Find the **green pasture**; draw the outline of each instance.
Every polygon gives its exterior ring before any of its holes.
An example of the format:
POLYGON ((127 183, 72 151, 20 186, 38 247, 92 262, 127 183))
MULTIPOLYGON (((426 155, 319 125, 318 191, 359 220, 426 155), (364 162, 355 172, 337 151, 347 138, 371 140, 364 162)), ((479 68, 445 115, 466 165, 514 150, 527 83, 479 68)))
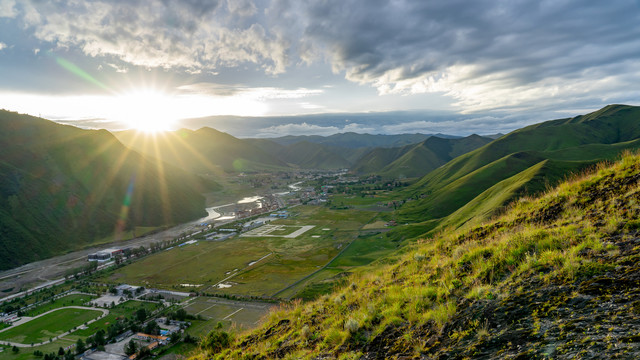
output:
POLYGON ((102 314, 100 311, 95 310, 68 308, 63 308, 37 318, 25 323, 12 328, 0 333, 0 341, 8 341, 26 344, 43 342, 83 324, 88 321, 96 318, 102 314))

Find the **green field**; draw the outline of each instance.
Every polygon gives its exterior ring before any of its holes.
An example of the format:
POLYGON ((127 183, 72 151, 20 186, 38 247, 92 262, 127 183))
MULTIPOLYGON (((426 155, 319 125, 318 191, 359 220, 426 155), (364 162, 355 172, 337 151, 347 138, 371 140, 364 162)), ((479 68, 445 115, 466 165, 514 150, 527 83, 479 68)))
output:
POLYGON ((96 298, 96 297, 92 295, 82 294, 72 294, 60 298, 42 305, 38 306, 33 309, 29 310, 25 315, 31 317, 39 315, 51 310, 62 307, 69 306, 82 306, 89 301, 96 298))
POLYGON ((275 304, 267 303, 249 302, 233 301, 224 299, 204 297, 199 297, 190 301, 184 309, 190 314, 202 317, 204 319, 193 322, 191 327, 186 331, 194 336, 203 336, 216 326, 217 322, 221 322, 225 328, 238 330, 254 328, 275 304))
POLYGON ((85 338, 94 334, 99 330, 102 329, 106 331, 109 325, 115 323, 118 318, 133 316, 137 309, 143 308, 149 312, 150 312, 162 305, 155 303, 138 301, 136 300, 130 300, 109 309, 110 313, 103 318, 93 323, 88 325, 86 329, 80 329, 69 335, 65 336, 65 339, 69 339, 75 342, 79 338, 85 338))
POLYGON ((43 342, 83 324, 88 321, 96 318, 101 315, 100 311, 95 310, 68 308, 63 308, 37 318, 25 323, 12 328, 0 333, 0 340, 15 342, 26 344, 43 342))
POLYGON ((375 217, 377 213, 368 211, 334 210, 316 206, 300 206, 290 210, 291 218, 275 220, 270 224, 293 226, 289 230, 312 224, 314 228, 295 238, 266 237, 237 237, 221 242, 206 241, 161 252, 107 274, 96 281, 110 283, 126 283, 155 288, 225 294, 260 296, 270 296, 312 273, 325 265, 358 236, 359 229, 375 217), (221 282, 228 287, 221 288, 215 286, 221 282))

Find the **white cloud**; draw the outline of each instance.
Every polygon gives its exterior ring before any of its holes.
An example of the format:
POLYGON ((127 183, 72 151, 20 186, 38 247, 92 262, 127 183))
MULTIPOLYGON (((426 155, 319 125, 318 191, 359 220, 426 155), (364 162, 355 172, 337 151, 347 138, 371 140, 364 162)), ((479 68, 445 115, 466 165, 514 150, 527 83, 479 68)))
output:
POLYGON ((8 47, 5 43, 0 42, 0 51, 8 47))
POLYGON ((259 23, 244 24, 235 21, 237 16, 247 17, 252 14, 252 4, 245 1, 243 5, 219 6, 215 1, 170 2, 159 0, 139 2, 97 0, 64 4, 45 2, 24 2, 24 22, 33 28, 37 38, 64 47, 78 47, 89 56, 114 56, 130 64, 148 67, 171 68, 175 67, 193 71, 215 69, 221 67, 233 67, 245 63, 254 63, 263 68, 265 72, 275 74, 284 72, 287 62, 287 43, 280 35, 270 33, 259 23))
POLYGON ((373 133, 377 130, 375 128, 356 123, 350 123, 343 127, 333 126, 322 126, 304 122, 300 123, 290 123, 272 126, 265 128, 259 129, 255 137, 264 138, 279 137, 289 135, 315 135, 328 136, 333 134, 349 132, 366 133, 373 133))
POLYGON ((16 8, 15 9, 16 4, 16 0, 0 0, 0 18, 13 18, 17 16, 18 12, 16 8))
POLYGON ((279 99, 299 99, 322 94, 325 91, 321 89, 309 89, 305 88, 287 89, 272 87, 249 87, 242 85, 227 85, 212 83, 195 83, 178 87, 177 89, 182 92, 192 94, 198 94, 212 96, 231 96, 247 98, 258 100, 279 99))

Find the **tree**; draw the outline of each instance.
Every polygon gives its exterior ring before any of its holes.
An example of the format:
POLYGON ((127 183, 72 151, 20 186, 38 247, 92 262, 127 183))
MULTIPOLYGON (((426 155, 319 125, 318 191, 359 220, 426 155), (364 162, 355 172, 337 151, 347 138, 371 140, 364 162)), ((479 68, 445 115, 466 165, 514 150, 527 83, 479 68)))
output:
POLYGON ((141 347, 138 353, 137 359, 141 359, 146 357, 152 354, 149 348, 147 347, 141 347))
POLYGON ((137 345, 135 341, 132 339, 125 345, 124 350, 125 354, 128 356, 130 356, 136 353, 137 349, 137 345))
POLYGON ((144 331, 146 334, 155 335, 159 335, 160 333, 160 329, 159 325, 154 321, 156 320, 150 320, 146 325, 144 329, 144 331))
POLYGON ((14 345, 12 349, 13 353, 17 353, 16 354, 20 351, 18 347, 14 345))
POLYGON ((58 351, 58 355, 60 356, 64 356, 65 354, 65 352, 63 348, 61 347, 59 347, 58 351))
POLYGON ((144 322, 142 321, 146 320, 147 316, 146 310, 143 308, 141 308, 136 311, 136 317, 139 322, 144 322))
POLYGON ((104 346, 106 343, 105 336, 105 332, 103 329, 99 329, 94 336, 94 342, 97 347, 104 346))
POLYGON ((201 347, 206 350, 210 352, 218 352, 223 349, 229 346, 233 337, 227 332, 221 330, 223 324, 219 322, 214 330, 208 333, 201 343, 201 347))
POLYGON ((82 339, 79 338, 76 343, 76 353, 79 354, 83 353, 86 349, 85 344, 82 339))

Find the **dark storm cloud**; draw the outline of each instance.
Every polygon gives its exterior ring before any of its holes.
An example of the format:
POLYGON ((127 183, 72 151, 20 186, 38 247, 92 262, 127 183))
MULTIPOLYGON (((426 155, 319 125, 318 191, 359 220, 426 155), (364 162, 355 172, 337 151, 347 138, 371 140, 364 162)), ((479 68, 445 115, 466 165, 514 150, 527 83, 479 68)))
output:
POLYGON ((419 93, 424 92, 442 92, 458 99, 463 106, 473 108, 509 107, 530 100, 547 100, 561 93, 571 96, 584 89, 583 80, 593 81, 588 88, 594 91, 609 91, 611 82, 628 87, 638 80, 640 52, 640 10, 637 1, 616 1, 612 2, 580 1, 350 1, 329 0, 309 3, 301 12, 305 36, 300 40, 310 52, 325 54, 337 71, 344 71, 349 80, 375 85, 381 92, 419 93), (522 92, 511 101, 486 100, 480 97, 504 96, 506 90, 522 92))

